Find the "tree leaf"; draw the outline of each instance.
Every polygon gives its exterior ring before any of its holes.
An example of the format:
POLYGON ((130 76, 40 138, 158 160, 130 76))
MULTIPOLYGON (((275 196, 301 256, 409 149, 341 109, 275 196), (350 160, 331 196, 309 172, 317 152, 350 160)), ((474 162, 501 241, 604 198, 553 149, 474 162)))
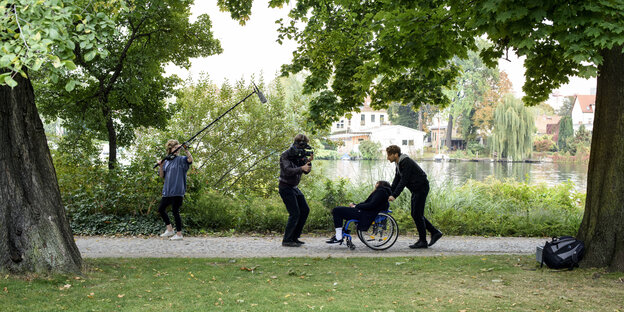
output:
POLYGON ((65 85, 65 89, 67 92, 71 92, 75 87, 76 82, 75 80, 71 80, 65 85))
POLYGON ((90 51, 85 55, 85 61, 89 61, 93 60, 96 55, 97 52, 94 50, 90 51))
POLYGON ((18 85, 17 84, 17 83, 10 75, 5 77, 4 82, 12 88, 13 88, 18 85))
POLYGON ((78 67, 73 63, 74 62, 70 60, 67 60, 63 61, 63 63, 67 69, 72 70, 74 70, 78 67))

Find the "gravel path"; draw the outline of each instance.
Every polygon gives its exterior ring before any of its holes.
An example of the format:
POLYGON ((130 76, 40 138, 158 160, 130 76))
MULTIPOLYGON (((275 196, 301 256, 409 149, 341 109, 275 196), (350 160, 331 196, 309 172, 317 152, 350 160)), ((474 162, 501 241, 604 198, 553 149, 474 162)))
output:
POLYGON ((366 247, 357 237, 353 240, 356 246, 355 250, 350 250, 344 245, 329 245, 325 243, 326 237, 301 237, 306 244, 297 248, 281 247, 281 237, 273 236, 197 237, 186 237, 181 241, 172 241, 158 237, 97 237, 77 236, 75 240, 83 258, 120 257, 134 258, 139 257, 205 257, 228 258, 267 257, 390 257, 417 256, 464 255, 515 254, 535 254, 536 247, 545 243, 546 238, 477 237, 471 236, 444 236, 433 246, 427 249, 412 250, 407 247, 418 238, 411 236, 400 236, 395 244, 389 249, 382 251, 376 251, 366 247))

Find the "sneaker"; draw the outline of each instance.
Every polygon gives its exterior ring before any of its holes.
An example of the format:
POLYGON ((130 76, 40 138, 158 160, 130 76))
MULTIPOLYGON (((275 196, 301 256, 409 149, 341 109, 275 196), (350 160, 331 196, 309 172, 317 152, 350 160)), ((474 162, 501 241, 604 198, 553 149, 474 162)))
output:
POLYGON ((176 233, 173 231, 166 230, 165 232, 160 235, 160 237, 167 237, 172 236, 176 233))
POLYGON ((174 235, 169 239, 173 241, 176 240, 183 240, 183 236, 180 234, 175 234, 177 235, 174 235))
POLYGON ((331 244, 342 243, 342 242, 344 238, 340 240, 337 239, 335 235, 330 238, 330 239, 326 241, 327 244, 331 244))
POLYGON ((295 242, 301 245, 305 244, 305 242, 298 240, 300 239, 295 239, 295 242))
POLYGON ((438 232, 431 235, 431 238, 429 243, 428 246, 431 246, 435 244, 443 235, 443 233, 439 231, 438 232))
POLYGON ((294 241, 283 241, 282 244, 282 246, 287 247, 299 247, 302 245, 294 241))
POLYGON ((414 249, 427 248, 428 246, 427 242, 425 241, 420 240, 415 243, 411 245, 409 245, 409 248, 414 249))

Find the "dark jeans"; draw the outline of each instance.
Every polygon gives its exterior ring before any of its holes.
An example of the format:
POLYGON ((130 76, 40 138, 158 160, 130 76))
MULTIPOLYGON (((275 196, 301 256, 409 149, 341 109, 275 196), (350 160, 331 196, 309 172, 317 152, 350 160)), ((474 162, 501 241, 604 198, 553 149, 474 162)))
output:
POLYGON ((339 228, 343 227, 343 220, 348 220, 355 219, 359 221, 361 214, 357 209, 349 207, 339 206, 333 209, 332 211, 334 224, 334 228, 339 228))
POLYGON ((176 229, 179 233, 182 229, 182 221, 180 215, 180 207, 182 206, 183 198, 182 196, 177 196, 173 197, 162 197, 159 208, 158 210, 162 218, 166 225, 170 225, 171 223, 170 219, 166 211, 167 206, 171 205, 176 225, 176 229))
POLYGON ((412 192, 411 201, 411 215, 414 220, 416 226, 419 234, 419 240, 426 241, 426 230, 433 234, 439 232, 424 216, 424 211, 426 200, 429 190, 429 185, 425 184, 427 185, 417 192, 412 192))
POLYGON ((297 240, 300 236, 306 221, 309 214, 309 207, 302 192, 296 187, 283 186, 279 185, 279 193, 285 205, 289 215, 285 230, 283 242, 292 242, 297 240))

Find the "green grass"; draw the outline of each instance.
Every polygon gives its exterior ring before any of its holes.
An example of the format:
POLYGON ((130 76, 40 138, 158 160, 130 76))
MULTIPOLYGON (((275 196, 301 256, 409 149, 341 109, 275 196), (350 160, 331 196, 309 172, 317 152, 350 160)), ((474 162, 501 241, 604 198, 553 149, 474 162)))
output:
POLYGON ((17 277, 8 275, 0 279, 0 303, 11 311, 306 311, 416 311, 534 311, 624 311, 624 273, 609 273, 596 269, 576 269, 572 271, 556 271, 538 268, 532 256, 502 256, 417 257, 409 258, 293 258, 225 259, 86 259, 85 276, 17 277))

